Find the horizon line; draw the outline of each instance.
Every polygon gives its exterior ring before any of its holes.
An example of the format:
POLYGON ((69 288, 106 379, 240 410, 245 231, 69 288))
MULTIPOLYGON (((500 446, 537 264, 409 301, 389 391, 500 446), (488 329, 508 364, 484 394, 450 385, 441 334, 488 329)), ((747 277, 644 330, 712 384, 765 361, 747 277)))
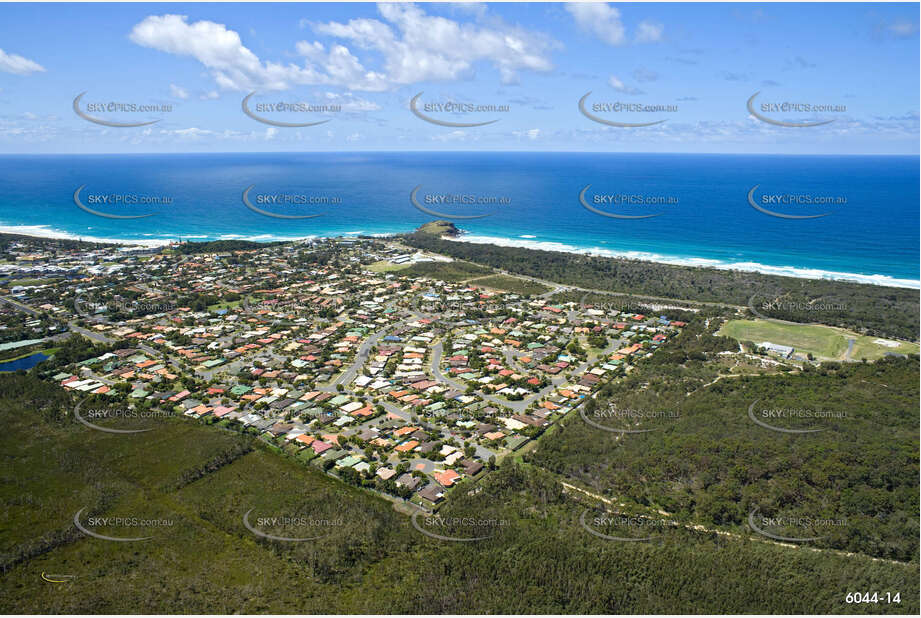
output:
POLYGON ((574 150, 364 150, 280 150, 278 151, 210 151, 188 152, 100 152, 96 153, 76 152, 0 152, 0 156, 140 156, 163 155, 167 156, 188 155, 227 155, 300 154, 454 154, 462 153, 467 154, 575 154, 650 155, 706 155, 729 156, 765 156, 848 157, 852 156, 867 157, 920 157, 921 152, 913 153, 795 153, 773 152, 762 153, 728 152, 682 152, 634 151, 596 151, 574 150))

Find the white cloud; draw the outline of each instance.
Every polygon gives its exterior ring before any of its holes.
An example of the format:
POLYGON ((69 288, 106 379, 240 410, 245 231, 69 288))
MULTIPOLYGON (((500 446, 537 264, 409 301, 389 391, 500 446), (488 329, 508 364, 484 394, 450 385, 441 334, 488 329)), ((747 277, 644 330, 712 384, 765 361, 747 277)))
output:
POLYGON ((458 141, 466 141, 468 135, 466 131, 460 130, 459 129, 446 133, 433 135, 431 139, 437 141, 445 142, 458 141))
POLYGON ((35 72, 44 72, 46 69, 39 64, 29 59, 19 55, 6 53, 3 49, 0 49, 0 71, 20 75, 28 75, 35 72))
POLYGON ((326 99, 340 105, 343 111, 361 112, 376 111, 380 110, 381 106, 374 102, 348 94, 340 94, 332 92, 326 92, 324 95, 326 99))
POLYGON ((273 127, 268 127, 265 132, 265 140, 269 141, 273 139, 277 134, 278 133, 278 129, 273 127))
MULTIPOLYGON (((602 2, 572 2, 566 4, 566 9, 573 17, 576 23, 581 29, 594 35, 603 42, 613 46, 620 46, 629 42, 619 9, 602 2)), ((634 42, 639 43, 657 42, 661 40, 664 30, 664 26, 658 23, 645 20, 638 24, 634 42)))
POLYGON ((239 34, 224 25, 205 20, 189 23, 187 15, 150 15, 134 26, 128 38, 137 44, 171 54, 195 58, 210 71, 219 88, 226 90, 285 90, 296 85, 322 85, 342 87, 358 91, 383 91, 425 80, 453 80, 470 77, 477 62, 487 62, 499 71, 504 81, 513 82, 520 70, 548 71, 553 67, 548 53, 559 45, 548 37, 494 20, 487 27, 429 15, 413 4, 380 4, 378 10, 383 19, 354 19, 344 23, 311 24, 316 33, 349 42, 358 50, 373 52, 383 58, 382 70, 369 70, 348 47, 339 43, 325 45, 318 41, 299 41, 294 48, 303 58, 303 65, 276 63, 262 60, 244 45, 239 34))
POLYGON ((317 33, 352 41, 358 48, 377 51, 383 56, 386 79, 393 86, 432 80, 457 80, 471 75, 476 62, 489 62, 499 71, 504 82, 514 81, 519 70, 548 71, 553 67, 548 53, 558 45, 546 36, 508 25, 496 20, 487 27, 426 14, 421 8, 412 4, 387 3, 378 5, 379 12, 386 22, 375 19, 354 19, 344 23, 333 22, 313 25, 317 33))
POLYGON ((185 100, 189 98, 188 92, 183 88, 174 84, 170 84, 170 92, 173 97, 185 100))
POLYGON ((523 131, 513 131, 512 134, 520 139, 520 138, 524 137, 532 141, 538 139, 541 133, 541 129, 536 128, 523 131))
POLYGON ((222 24, 203 20, 189 24, 187 16, 166 14, 161 16, 149 16, 135 26, 128 37, 136 44, 176 55, 193 57, 210 70, 214 79, 221 88, 232 90, 252 90, 256 89, 277 90, 287 89, 291 83, 324 83, 324 77, 312 67, 299 67, 292 64, 286 65, 269 62, 262 63, 255 54, 243 45, 238 33, 228 29, 222 24))
POLYGON ((896 21, 888 26, 888 31, 894 36, 898 38, 912 38, 918 34, 918 25, 916 22, 902 21, 896 21))
POLYGON ((592 3, 575 2, 566 4, 566 9, 574 18, 577 24, 584 30, 593 34, 606 43, 617 46, 626 43, 625 29, 620 17, 620 11, 606 3, 592 3))
POLYGON ((664 30, 664 26, 661 24, 644 20, 638 25, 637 32, 635 39, 637 43, 646 43, 657 42, 661 40, 664 30))
POLYGON ((631 95, 644 94, 641 90, 631 87, 625 85, 618 77, 611 75, 608 81, 609 85, 616 90, 625 94, 631 95))

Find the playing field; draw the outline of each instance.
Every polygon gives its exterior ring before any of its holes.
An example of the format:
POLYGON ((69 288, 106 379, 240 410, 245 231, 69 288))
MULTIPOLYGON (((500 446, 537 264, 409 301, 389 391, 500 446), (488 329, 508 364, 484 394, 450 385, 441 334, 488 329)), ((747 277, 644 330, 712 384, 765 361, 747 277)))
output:
POLYGON ((402 270, 412 265, 408 263, 400 264, 395 264, 389 261, 380 261, 369 265, 368 269, 376 273, 389 272, 402 270))
POLYGON ((889 345, 876 343, 880 338, 873 336, 864 336, 842 329, 821 325, 784 323, 760 320, 730 320, 722 328, 718 333, 742 341, 750 341, 756 343, 769 342, 793 347, 799 353, 810 353, 818 359, 845 360, 849 339, 856 340, 850 355, 850 360, 875 360, 884 356, 886 352, 905 354, 919 354, 919 344, 889 341, 889 345))

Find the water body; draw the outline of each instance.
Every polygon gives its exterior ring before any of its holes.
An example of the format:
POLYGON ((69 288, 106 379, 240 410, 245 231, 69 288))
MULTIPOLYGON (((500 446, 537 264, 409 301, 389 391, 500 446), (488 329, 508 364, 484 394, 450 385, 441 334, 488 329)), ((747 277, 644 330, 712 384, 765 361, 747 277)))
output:
POLYGON ((33 368, 41 362, 51 357, 40 352, 11 361, 0 362, 0 372, 14 372, 20 370, 27 370, 33 368))
POLYGON ((367 153, 0 156, 0 231, 153 243, 183 240, 247 239, 264 241, 327 236, 383 235, 407 232, 437 217, 415 207, 409 197, 417 187, 417 202, 425 209, 456 216, 489 215, 479 219, 453 219, 466 241, 627 257, 678 264, 710 266, 810 278, 828 278, 919 288, 919 157, 553 153, 424 153, 367 153), (74 203, 74 193, 82 185, 81 203, 106 214, 157 214, 141 219, 110 219, 85 212, 74 203), (310 219, 280 219, 253 212, 241 199, 249 186, 251 204, 273 214, 321 214, 310 219), (100 202, 104 195, 170 199, 156 204, 100 202), (306 205, 271 201, 272 195, 319 199, 327 203, 306 205), (579 199, 582 191, 588 205, 605 213, 653 218, 633 219, 609 217, 586 208, 579 199), (826 215, 809 219, 793 219, 764 213, 800 216, 826 215), (803 202, 831 199, 822 204, 803 202))

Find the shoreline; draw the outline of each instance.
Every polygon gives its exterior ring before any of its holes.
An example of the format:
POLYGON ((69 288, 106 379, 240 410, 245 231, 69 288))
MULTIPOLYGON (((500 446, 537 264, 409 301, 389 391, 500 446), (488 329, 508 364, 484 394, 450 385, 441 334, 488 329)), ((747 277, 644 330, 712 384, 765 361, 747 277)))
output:
POLYGON ((921 290, 921 280, 903 279, 881 274, 865 274, 822 270, 805 267, 768 265, 755 262, 725 262, 710 258, 673 256, 628 250, 618 251, 600 247, 584 248, 552 241, 536 241, 531 235, 514 238, 474 235, 463 233, 458 237, 442 236, 442 240, 480 244, 488 244, 506 247, 544 251, 553 251, 614 259, 622 259, 680 266, 722 270, 730 270, 811 280, 829 280, 887 287, 921 290))
MULTIPOLYGON (((823 270, 792 266, 777 266, 752 262, 724 262, 710 258, 672 256, 627 250, 619 251, 599 247, 585 248, 558 242, 536 240, 531 236, 515 238, 475 235, 464 232, 458 237, 442 236, 443 240, 495 245, 516 248, 569 253, 681 266, 730 270, 810 280, 831 280, 886 287, 921 290, 921 280, 903 279, 881 274, 865 274, 823 270)), ((103 243, 126 246, 164 247, 178 239, 126 239, 80 236, 41 225, 0 225, 0 233, 53 240, 68 240, 103 243)), ((280 237, 264 234, 247 237, 242 235, 225 235, 212 239, 202 235, 181 236, 183 240, 193 242, 205 242, 217 240, 245 240, 255 242, 293 242, 326 238, 350 238, 367 237, 384 239, 397 237, 399 233, 370 234, 358 232, 349 232, 339 235, 311 235, 295 237, 280 237)))

